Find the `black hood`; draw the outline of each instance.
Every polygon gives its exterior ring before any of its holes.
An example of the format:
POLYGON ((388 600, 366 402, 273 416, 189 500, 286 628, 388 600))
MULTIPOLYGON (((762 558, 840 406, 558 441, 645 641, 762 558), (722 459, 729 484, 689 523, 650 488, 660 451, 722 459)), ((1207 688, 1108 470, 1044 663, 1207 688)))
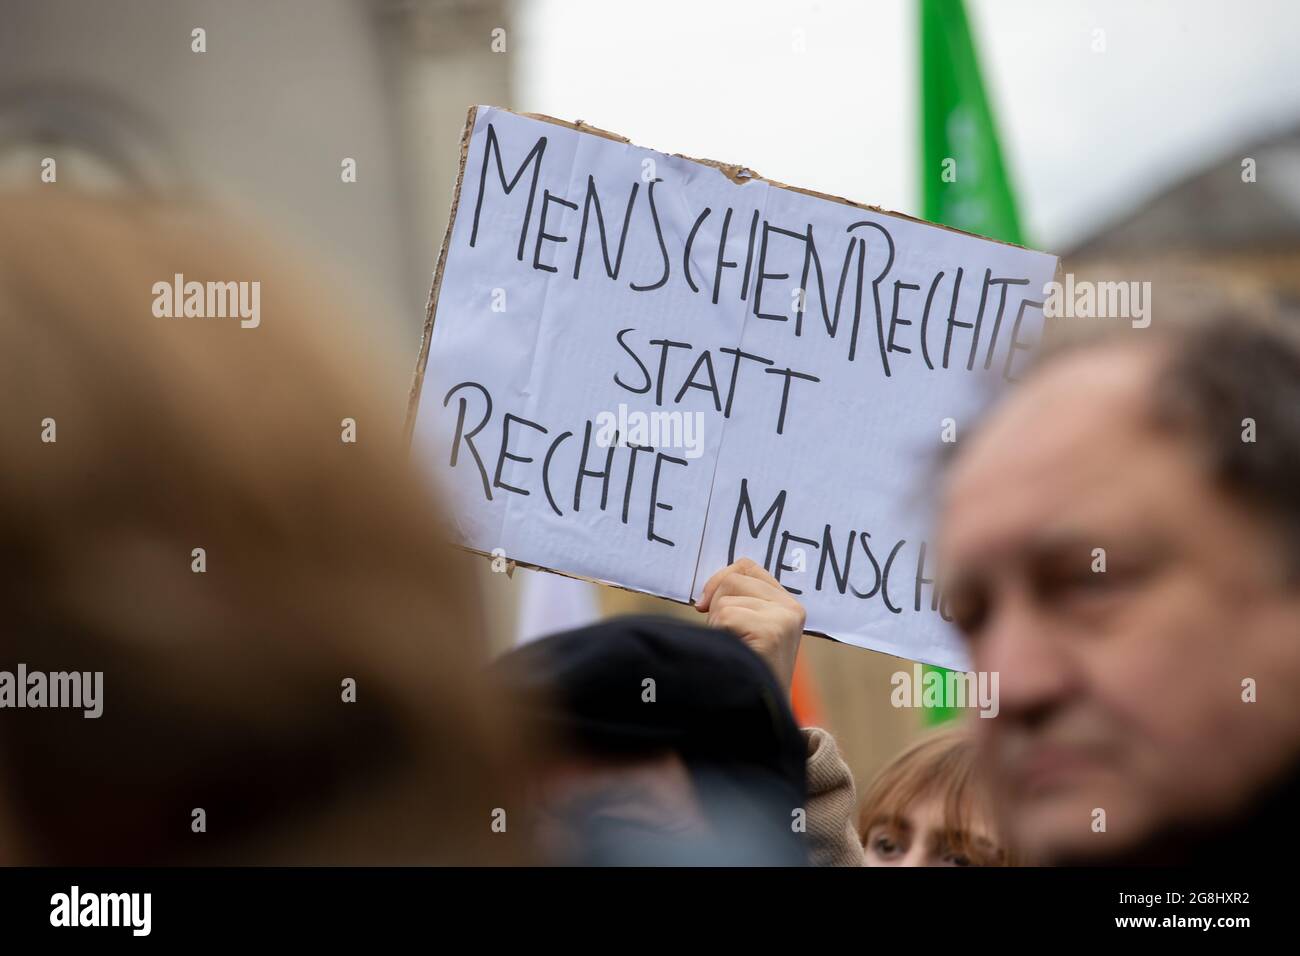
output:
POLYGON ((757 834, 773 849, 764 862, 797 862, 804 849, 790 826, 806 800, 806 745, 780 686, 765 662, 732 634, 663 617, 638 616, 617 618, 545 638, 505 654, 493 667, 529 728, 583 755, 626 759, 672 751, 685 762, 710 822, 722 831, 745 819, 751 840, 757 834), (645 699, 652 685, 654 701, 645 699))

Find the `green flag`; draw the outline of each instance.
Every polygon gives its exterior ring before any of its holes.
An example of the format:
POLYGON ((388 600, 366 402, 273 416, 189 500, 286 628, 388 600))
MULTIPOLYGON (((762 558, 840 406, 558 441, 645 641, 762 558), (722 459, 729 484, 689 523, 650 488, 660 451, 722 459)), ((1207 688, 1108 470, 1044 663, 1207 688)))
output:
MULTIPOLYGON (((1004 163, 994 120, 985 92, 963 0, 919 0, 919 19, 922 116, 921 131, 923 210, 924 219, 992 238, 1024 244, 1015 201, 1004 163)), ((934 725, 956 717, 957 711, 946 698, 944 707, 922 709, 926 722, 934 725)), ((937 672, 942 681, 945 670, 927 666, 926 673, 937 672)))
POLYGON ((962 0, 920 0, 920 20, 922 109, 922 182, 925 219, 1000 240, 1023 244, 1016 205, 1002 156, 995 123, 984 87, 962 0))

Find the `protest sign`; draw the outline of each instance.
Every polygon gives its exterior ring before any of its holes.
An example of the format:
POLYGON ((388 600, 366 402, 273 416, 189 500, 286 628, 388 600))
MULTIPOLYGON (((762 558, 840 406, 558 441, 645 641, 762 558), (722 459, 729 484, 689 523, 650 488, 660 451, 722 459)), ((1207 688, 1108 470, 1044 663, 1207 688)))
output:
POLYGON ((450 496, 459 542, 479 552, 679 600, 693 600, 712 571, 743 555, 760 562, 806 604, 809 631, 920 661, 964 668, 964 655, 943 615, 924 490, 945 441, 957 441, 992 383, 1015 379, 1041 334, 1043 288, 1056 272, 1055 257, 765 180, 745 168, 657 153, 587 127, 480 106, 469 112, 451 221, 437 267, 411 405, 416 449, 431 463, 450 496))

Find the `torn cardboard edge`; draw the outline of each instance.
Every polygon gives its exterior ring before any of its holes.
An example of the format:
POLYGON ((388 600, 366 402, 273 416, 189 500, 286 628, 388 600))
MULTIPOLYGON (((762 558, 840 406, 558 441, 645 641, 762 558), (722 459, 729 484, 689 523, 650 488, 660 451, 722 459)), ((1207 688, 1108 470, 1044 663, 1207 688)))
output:
MULTIPOLYGON (((459 206, 470 144, 480 105, 469 108, 461 137, 458 170, 447 224, 437 260, 427 304, 418 357, 409 392, 405 425, 405 437, 408 447, 411 443, 428 360, 432 333, 442 281, 459 206)), ((746 166, 639 147, 715 169, 736 185, 758 182, 825 201, 861 209, 880 215, 929 226, 972 238, 1034 252, 1041 252, 1018 244, 995 239, 846 198, 768 179, 746 166)), ((625 145, 638 146, 625 136, 580 121, 573 122, 538 113, 521 112, 498 107, 481 107, 488 108, 596 136, 625 145)), ((522 567, 656 597, 686 606, 695 606, 690 602, 615 583, 514 560, 506 556, 510 568, 522 567)), ((495 555, 458 544, 458 549, 492 559, 495 555)), ((839 642, 829 635, 811 630, 804 633, 839 642)), ((1057 256, 1057 272, 1062 268, 1057 256)))
MULTIPOLYGON (((460 157, 448 222, 436 264, 427 305, 418 358, 409 394, 405 429, 408 445, 411 440, 430 347, 431 335, 442 280, 459 204, 470 144, 479 106, 471 106, 468 111, 460 142, 460 157)), ((1018 244, 995 239, 846 198, 768 179, 746 166, 687 156, 679 153, 667 154, 649 147, 640 147, 718 170, 734 184, 743 185, 752 182, 765 182, 772 186, 826 201, 861 209, 881 215, 942 229, 953 233, 1028 251, 1041 252, 1018 244)), ((507 113, 585 133, 627 145, 637 146, 624 136, 580 121, 573 122, 538 113, 521 112, 497 107, 490 107, 507 113)))

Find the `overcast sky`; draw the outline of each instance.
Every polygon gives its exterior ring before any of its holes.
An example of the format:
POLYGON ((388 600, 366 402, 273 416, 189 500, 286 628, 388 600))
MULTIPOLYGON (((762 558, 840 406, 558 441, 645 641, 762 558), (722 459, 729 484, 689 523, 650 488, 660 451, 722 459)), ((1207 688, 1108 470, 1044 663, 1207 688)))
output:
MULTIPOLYGON (((519 108, 592 123, 627 136, 641 146, 748 165, 766 177, 913 214, 920 212, 917 185, 917 46, 915 0, 818 0, 814 2, 675 0, 521 0, 516 23, 516 103, 519 108)), ((1054 252, 1111 220, 1162 187, 1226 155, 1239 159, 1242 144, 1300 123, 1300 2, 1285 0, 968 0, 968 8, 1031 244, 1054 252), (1093 52, 1096 29, 1104 31, 1105 52, 1093 52)))

